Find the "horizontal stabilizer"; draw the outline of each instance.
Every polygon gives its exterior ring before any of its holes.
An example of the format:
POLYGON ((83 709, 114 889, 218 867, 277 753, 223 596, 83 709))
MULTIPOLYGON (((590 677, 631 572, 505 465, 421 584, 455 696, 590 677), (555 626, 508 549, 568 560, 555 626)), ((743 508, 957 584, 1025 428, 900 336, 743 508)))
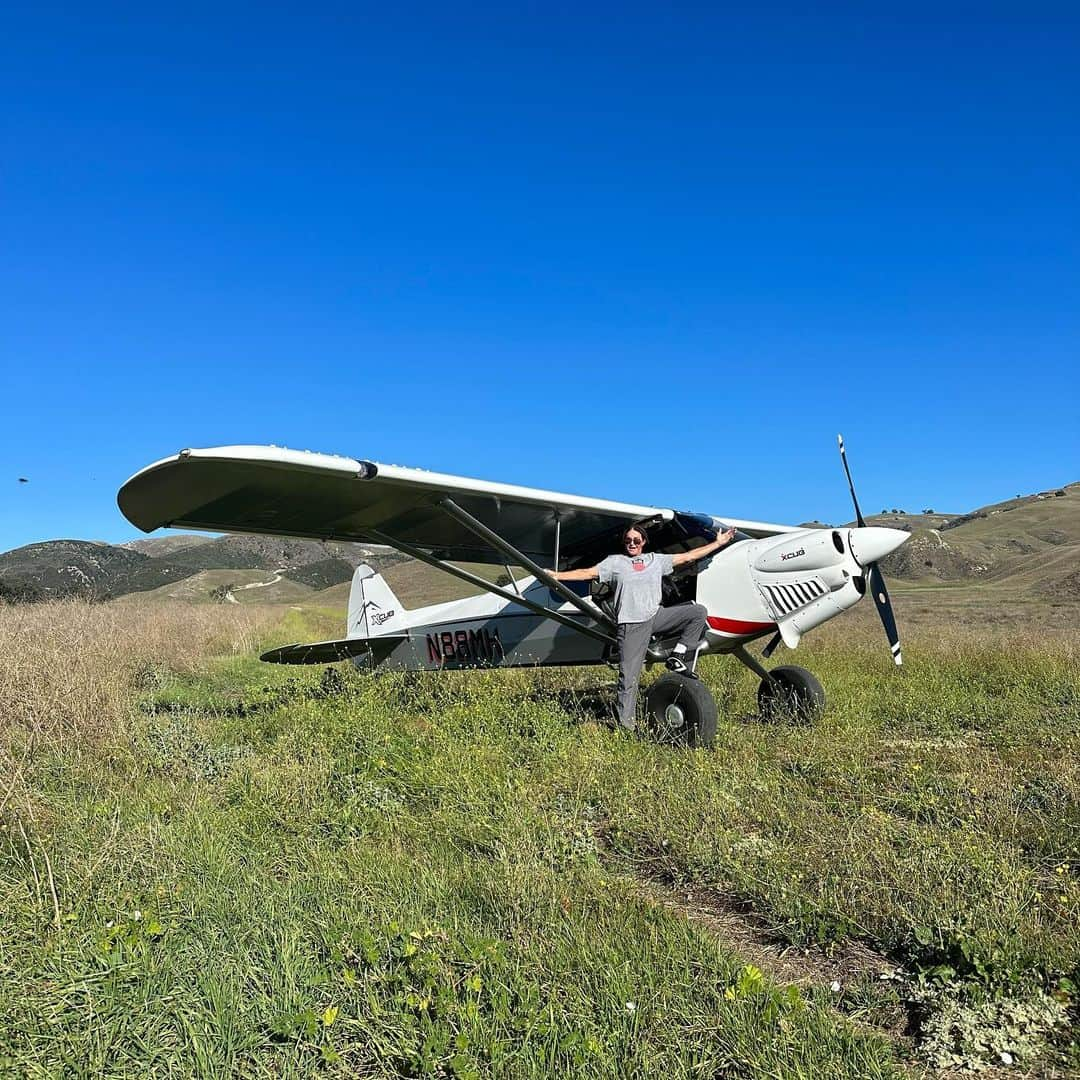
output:
POLYGON ((360 638, 302 644, 296 643, 270 650, 259 657, 264 662, 286 664, 327 664, 349 659, 369 653, 375 645, 394 645, 408 638, 408 634, 383 635, 374 640, 360 638))

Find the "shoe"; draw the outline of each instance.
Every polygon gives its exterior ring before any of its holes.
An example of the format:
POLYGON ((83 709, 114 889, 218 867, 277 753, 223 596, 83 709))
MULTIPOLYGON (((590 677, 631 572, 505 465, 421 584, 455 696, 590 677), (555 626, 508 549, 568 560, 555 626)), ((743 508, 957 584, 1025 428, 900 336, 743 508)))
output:
POLYGON ((676 674, 691 678, 698 678, 695 674, 685 662, 681 655, 675 654, 668 657, 665 664, 666 668, 670 671, 676 674))

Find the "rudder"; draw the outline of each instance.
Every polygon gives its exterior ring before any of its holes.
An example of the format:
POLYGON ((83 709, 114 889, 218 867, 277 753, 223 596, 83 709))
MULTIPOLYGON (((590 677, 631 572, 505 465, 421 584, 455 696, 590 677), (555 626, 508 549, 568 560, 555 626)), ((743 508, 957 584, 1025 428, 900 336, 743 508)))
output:
POLYGON ((383 577, 366 564, 361 564, 355 570, 351 585, 348 610, 347 634, 348 638, 370 638, 401 631, 407 627, 406 611, 383 577))

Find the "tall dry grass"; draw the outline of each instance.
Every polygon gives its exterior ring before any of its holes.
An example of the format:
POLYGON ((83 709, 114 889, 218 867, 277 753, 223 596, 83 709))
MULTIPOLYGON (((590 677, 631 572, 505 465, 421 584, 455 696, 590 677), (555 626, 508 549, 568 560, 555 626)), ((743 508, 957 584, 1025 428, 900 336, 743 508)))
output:
POLYGON ((38 750, 66 744, 94 744, 121 730, 133 710, 135 688, 157 670, 196 671, 211 654, 252 651, 260 628, 277 615, 251 609, 185 606, 141 607, 67 600, 41 604, 0 606, 0 829, 24 848, 34 883, 34 893, 45 907, 51 905, 53 925, 60 927, 61 914, 52 860, 39 828, 48 812, 27 782, 28 769, 38 750))
POLYGON ((93 739, 118 729, 131 708, 132 690, 156 670, 190 672, 200 669, 211 654, 253 652, 260 631, 281 613, 250 607, 186 606, 137 606, 66 600, 40 604, 0 606, 0 745, 16 743, 36 745, 42 740, 93 739))

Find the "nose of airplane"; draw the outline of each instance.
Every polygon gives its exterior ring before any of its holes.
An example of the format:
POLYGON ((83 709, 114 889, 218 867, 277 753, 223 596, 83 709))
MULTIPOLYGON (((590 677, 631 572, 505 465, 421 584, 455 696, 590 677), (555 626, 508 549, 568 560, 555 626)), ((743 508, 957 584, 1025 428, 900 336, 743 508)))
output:
POLYGON ((909 539, 910 534, 903 530, 880 527, 867 527, 850 529, 849 538, 850 550, 855 559, 864 568, 893 552, 909 539))

